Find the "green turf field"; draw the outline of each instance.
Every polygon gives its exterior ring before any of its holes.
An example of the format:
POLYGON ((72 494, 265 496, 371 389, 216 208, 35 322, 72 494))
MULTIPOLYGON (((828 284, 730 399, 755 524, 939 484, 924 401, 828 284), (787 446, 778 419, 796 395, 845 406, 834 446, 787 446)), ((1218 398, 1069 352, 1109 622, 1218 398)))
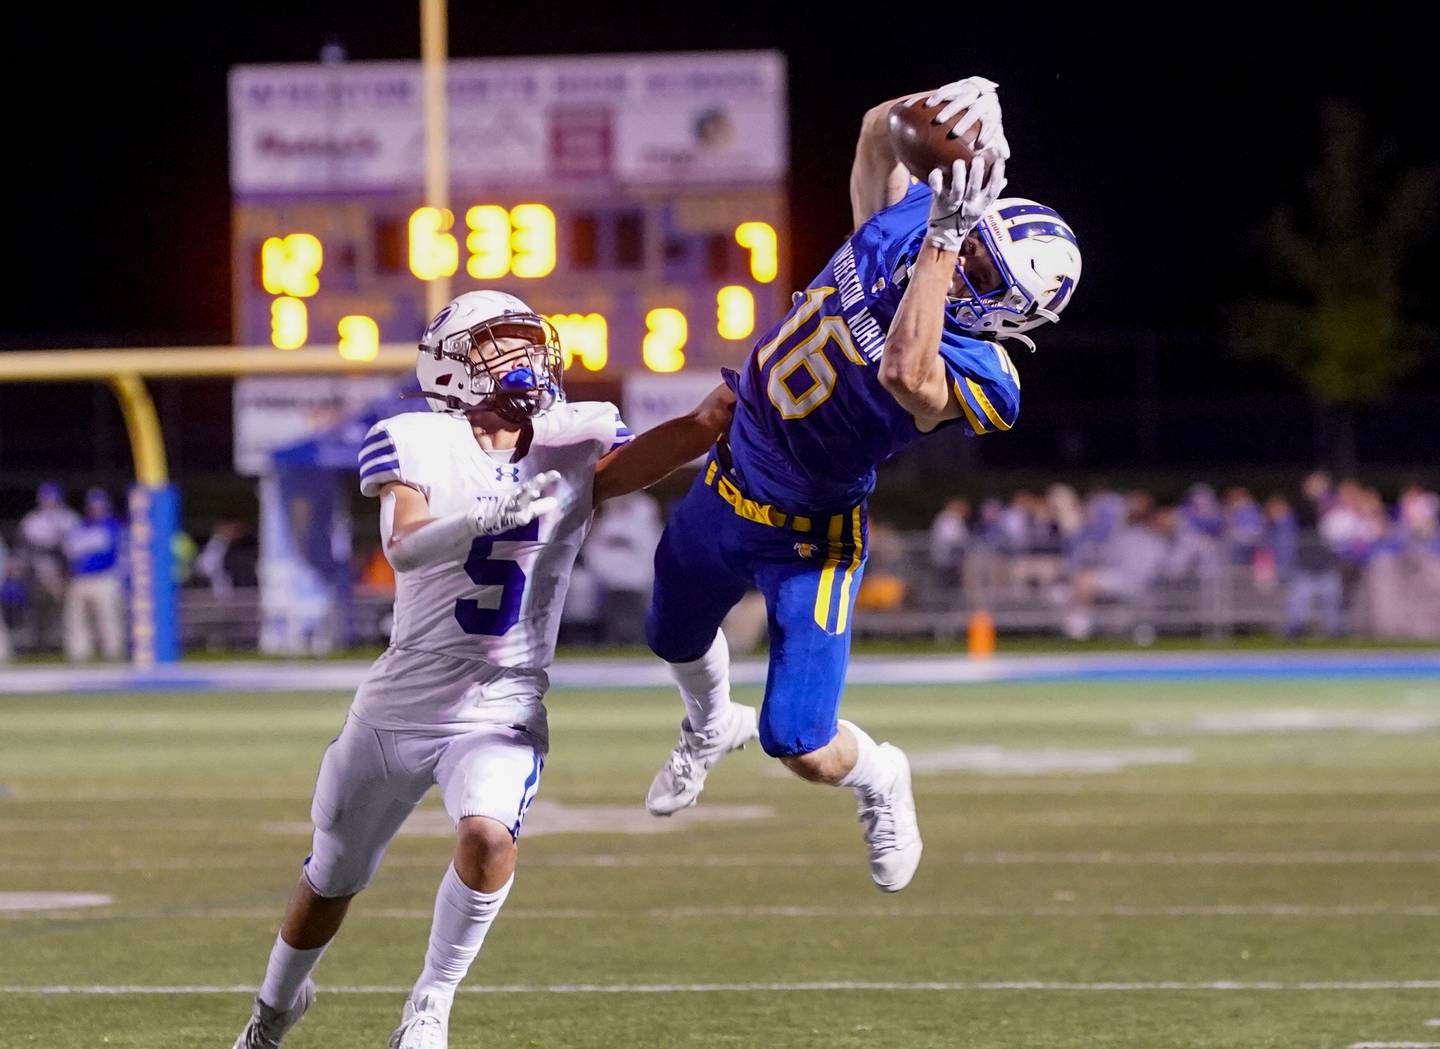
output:
MULTIPOLYGON (((758 750, 729 758, 714 775, 701 807, 748 818, 684 823, 665 834, 539 833, 524 838, 517 884, 468 985, 531 989, 460 995, 452 1020, 452 1047, 986 1047, 1347 1047, 1361 1043, 1439 1043, 1440 989, 1296 986, 1440 980, 1440 681, 1434 680, 1130 682, 852 690, 846 712, 934 767, 915 778, 927 856, 912 887, 890 898, 870 886, 850 796, 776 775, 758 750), (1075 772, 1076 763, 1129 758, 1112 771, 1075 772), (795 984, 892 985, 796 990, 795 984), (992 771, 950 767, 960 758, 992 771)), ((0 700, 0 892, 100 893, 114 898, 102 908, 0 914, 0 1046, 227 1049, 249 1010, 246 992, 139 994, 132 989, 254 986, 308 839, 293 826, 305 820, 318 755, 341 721, 348 697, 144 695, 0 700), (39 987, 132 988, 117 994, 26 993, 39 987)), ((286 1044, 296 1049, 383 1047, 422 955, 434 886, 448 859, 444 836, 402 835, 319 971, 321 1000, 286 1044)), ((553 747, 540 798, 574 824, 634 822, 649 778, 672 744, 677 702, 657 691, 554 694, 553 747)), ((429 804, 417 822, 444 831, 429 804)))

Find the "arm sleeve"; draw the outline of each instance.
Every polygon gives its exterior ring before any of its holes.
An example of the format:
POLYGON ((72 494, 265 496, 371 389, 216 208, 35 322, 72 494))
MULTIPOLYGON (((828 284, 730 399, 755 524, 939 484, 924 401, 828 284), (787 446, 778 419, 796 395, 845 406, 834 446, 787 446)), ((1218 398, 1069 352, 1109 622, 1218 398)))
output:
POLYGON ((392 493, 381 499, 380 526, 382 549, 386 558, 397 572, 411 571, 434 564, 464 561, 478 534, 474 518, 470 512, 461 512, 430 521, 393 544, 395 498, 392 493))

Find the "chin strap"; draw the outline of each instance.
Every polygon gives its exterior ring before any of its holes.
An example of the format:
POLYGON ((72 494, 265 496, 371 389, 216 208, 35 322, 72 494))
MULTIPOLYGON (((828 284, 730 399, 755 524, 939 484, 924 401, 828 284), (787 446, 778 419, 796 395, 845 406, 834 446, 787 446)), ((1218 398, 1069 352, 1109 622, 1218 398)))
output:
POLYGON ((1020 343, 1032 353, 1036 352, 1037 347, 1034 341, 1026 335, 1021 333, 1004 333, 995 335, 995 341, 999 342, 1003 342, 1007 340, 1013 340, 1020 343))
POLYGON ((493 411, 509 422, 521 424, 531 419, 535 413, 531 411, 525 400, 509 395, 495 395, 487 398, 476 404, 470 404, 450 394, 441 394, 420 390, 405 390, 398 395, 402 399, 423 399, 442 402, 445 410, 462 413, 479 410, 488 410, 493 411))

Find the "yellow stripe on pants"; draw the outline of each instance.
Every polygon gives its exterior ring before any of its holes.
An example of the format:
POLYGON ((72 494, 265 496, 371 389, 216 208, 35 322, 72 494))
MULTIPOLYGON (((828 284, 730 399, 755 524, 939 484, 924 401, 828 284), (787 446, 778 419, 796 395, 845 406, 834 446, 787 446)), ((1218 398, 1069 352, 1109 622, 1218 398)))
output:
POLYGON ((815 604, 814 619, 822 629, 829 631, 829 608, 835 572, 839 564, 841 554, 840 541, 845 519, 843 515, 832 516, 829 526, 826 563, 822 571, 815 604))
POLYGON ((846 630, 850 591, 853 577, 863 557, 863 535, 861 525, 861 508, 857 505, 853 510, 852 532, 853 554, 849 565, 844 575, 840 595, 836 633, 842 633, 846 630))

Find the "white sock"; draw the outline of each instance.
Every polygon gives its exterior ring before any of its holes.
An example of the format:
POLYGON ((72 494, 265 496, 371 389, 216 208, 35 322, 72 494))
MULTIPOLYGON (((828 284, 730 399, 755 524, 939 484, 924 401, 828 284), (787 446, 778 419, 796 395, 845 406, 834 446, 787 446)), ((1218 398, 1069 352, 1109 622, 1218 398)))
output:
POLYGON ((425 1011, 437 1013, 446 1019, 456 990, 479 952, 489 928, 498 914, 513 884, 513 876, 497 892, 485 893, 471 889, 459 877, 453 865, 448 868, 437 892, 432 927, 423 970, 410 998, 418 1004, 426 997, 425 1011))
POLYGON ((693 733, 706 734, 718 727, 727 716, 731 705, 728 673, 729 667, 729 651, 723 632, 717 631, 715 638, 708 650, 698 660, 682 663, 670 663, 669 667, 680 690, 687 714, 689 728, 693 733))
POLYGON ((264 979, 258 993, 260 1000, 270 1007, 283 1011, 287 1010, 295 1003, 306 978, 313 972, 329 944, 312 949, 302 950, 292 947, 278 935, 271 952, 264 979))
POLYGON ((840 720, 839 724, 848 730, 855 738, 857 745, 857 759, 851 770, 838 782, 838 786, 853 788, 864 791, 872 791, 886 787, 893 775, 883 758, 875 741, 863 730, 849 721, 840 720))

